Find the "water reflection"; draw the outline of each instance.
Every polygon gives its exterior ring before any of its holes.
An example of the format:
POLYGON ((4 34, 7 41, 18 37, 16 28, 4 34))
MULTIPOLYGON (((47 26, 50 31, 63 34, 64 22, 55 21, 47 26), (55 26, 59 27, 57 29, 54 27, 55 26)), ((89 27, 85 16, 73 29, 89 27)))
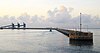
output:
POLYGON ((100 43, 99 38, 100 36, 95 36, 94 40, 94 44, 93 46, 93 42, 89 41, 91 42, 85 41, 76 41, 70 40, 70 42, 68 37, 67 37, 56 31, 51 32, 53 33, 46 31, 38 31, 26 30, 20 31, 22 30, 15 30, 11 31, 0 31, 0 53, 100 53, 100 43))
POLYGON ((69 40, 69 44, 72 46, 93 46, 93 41, 85 41, 73 40, 69 40))

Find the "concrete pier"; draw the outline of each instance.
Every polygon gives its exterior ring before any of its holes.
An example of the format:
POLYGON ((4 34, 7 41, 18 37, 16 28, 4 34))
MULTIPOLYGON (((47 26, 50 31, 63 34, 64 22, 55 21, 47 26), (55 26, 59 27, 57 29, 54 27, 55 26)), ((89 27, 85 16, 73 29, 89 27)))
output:
POLYGON ((72 40, 85 41, 93 41, 93 33, 89 32, 83 32, 71 30, 59 29, 58 27, 56 30, 60 32, 69 37, 70 41, 72 40))
MULTIPOLYGON (((12 30, 17 29, 25 29, 23 30, 28 29, 32 29, 41 30, 39 29, 44 30, 50 30, 51 33, 53 29, 54 30, 55 30, 67 36, 68 38, 69 36, 69 41, 75 41, 75 42, 78 41, 86 41, 93 42, 93 33, 89 32, 85 32, 79 31, 69 30, 57 28, 51 28, 53 27, 47 28, 26 28, 26 24, 24 22, 22 25, 18 23, 16 24, 18 25, 16 25, 12 23, 11 25, 1 26, 0 29, 14 29, 12 30)), ((73 42, 69 42, 71 43, 73 42)))

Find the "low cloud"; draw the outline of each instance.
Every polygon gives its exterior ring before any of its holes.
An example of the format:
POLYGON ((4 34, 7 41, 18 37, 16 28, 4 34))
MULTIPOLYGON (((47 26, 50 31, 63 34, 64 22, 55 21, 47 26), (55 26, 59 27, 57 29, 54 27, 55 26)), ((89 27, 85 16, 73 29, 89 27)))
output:
MULTIPOLYGON (((78 28, 79 26, 79 19, 80 17, 79 16, 72 18, 71 14, 70 13, 75 9, 71 8, 67 8, 64 6, 59 7, 61 8, 55 8, 54 10, 50 10, 46 13, 48 14, 46 21, 44 18, 46 18, 44 16, 40 16, 36 15, 30 16, 29 14, 25 13, 21 15, 18 17, 6 15, 7 16, 0 17, 0 22, 1 20, 0 24, 1 26, 4 25, 11 24, 12 22, 16 24, 17 22, 21 23, 25 22, 27 25, 27 27, 53 27, 68 28, 78 28)), ((83 25, 81 26, 86 27, 88 24, 88 27, 94 27, 92 28, 100 27, 100 18, 95 16, 94 17, 90 15, 86 14, 82 14, 82 23, 83 25)))

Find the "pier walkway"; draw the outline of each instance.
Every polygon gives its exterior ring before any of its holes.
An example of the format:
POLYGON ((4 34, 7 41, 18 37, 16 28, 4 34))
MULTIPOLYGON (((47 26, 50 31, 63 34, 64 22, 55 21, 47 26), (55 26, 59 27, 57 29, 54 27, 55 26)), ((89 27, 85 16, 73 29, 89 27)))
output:
POLYGON ((49 28, 26 28, 26 24, 24 22, 22 25, 18 23, 16 24, 18 25, 16 25, 12 23, 11 25, 3 26, 0 27, 0 29, 14 29, 12 30, 16 29, 20 30, 18 29, 25 29, 23 30, 28 29, 42 30, 50 30, 51 33, 53 29, 54 30, 55 30, 67 36, 67 38, 68 36, 70 40, 86 40, 93 41, 93 33, 89 32, 83 32, 71 30, 64 29, 56 28, 51 28, 53 27, 49 28))

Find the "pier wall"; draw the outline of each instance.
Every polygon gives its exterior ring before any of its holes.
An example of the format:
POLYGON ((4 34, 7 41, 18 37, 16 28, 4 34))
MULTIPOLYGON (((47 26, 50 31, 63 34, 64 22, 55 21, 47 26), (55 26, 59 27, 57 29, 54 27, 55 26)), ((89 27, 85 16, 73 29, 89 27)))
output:
POLYGON ((93 41, 93 33, 89 32, 83 32, 71 30, 59 29, 55 29, 59 32, 60 32, 69 37, 70 40, 82 40, 85 41, 83 40, 88 41, 93 41))

